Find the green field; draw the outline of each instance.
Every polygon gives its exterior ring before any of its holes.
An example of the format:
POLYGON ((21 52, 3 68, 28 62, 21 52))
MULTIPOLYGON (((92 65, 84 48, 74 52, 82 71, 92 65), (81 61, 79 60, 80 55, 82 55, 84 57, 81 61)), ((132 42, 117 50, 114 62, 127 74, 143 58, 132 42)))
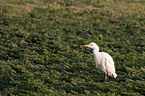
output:
POLYGON ((84 96, 92 96, 96 95, 103 96, 111 96, 115 95, 126 96, 141 96, 145 95, 145 0, 0 0, 0 95, 5 96, 21 96, 25 95, 34 96, 69 96, 73 95, 84 96), (113 58, 115 63, 116 71, 118 75, 116 79, 109 77, 109 80, 104 81, 105 74, 96 67, 93 56, 92 49, 83 47, 84 44, 89 44, 90 42, 94 42, 98 44, 100 50, 109 53, 113 58))

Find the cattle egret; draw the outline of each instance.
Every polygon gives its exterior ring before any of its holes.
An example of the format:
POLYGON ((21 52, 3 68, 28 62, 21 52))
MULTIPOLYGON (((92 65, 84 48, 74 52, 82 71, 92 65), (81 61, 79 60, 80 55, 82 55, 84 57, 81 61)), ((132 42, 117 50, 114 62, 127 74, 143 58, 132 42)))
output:
POLYGON ((116 72, 115 74, 115 69, 114 62, 112 58, 108 53, 104 52, 99 52, 99 48, 96 43, 92 43, 94 42, 90 43, 89 45, 83 45, 85 46, 93 49, 93 53, 95 62, 98 67, 101 71, 105 72, 105 81, 107 78, 107 74, 110 76, 112 76, 112 74, 115 79, 117 76, 116 72))

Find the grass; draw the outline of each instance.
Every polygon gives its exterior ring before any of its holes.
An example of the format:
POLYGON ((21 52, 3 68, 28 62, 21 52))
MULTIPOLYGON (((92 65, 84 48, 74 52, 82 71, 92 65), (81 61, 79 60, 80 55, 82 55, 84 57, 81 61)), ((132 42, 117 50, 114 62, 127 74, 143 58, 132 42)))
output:
POLYGON ((136 96, 145 95, 145 62, 144 55, 145 45, 144 40, 145 42, 145 0, 78 0, 15 0, 0 0, 1 4, 0 17, 0 78, 0 94, 3 95, 53 95, 62 95, 89 95, 129 95, 136 96), (104 81, 104 73, 99 71, 95 64, 93 57, 92 50, 88 48, 85 48, 81 45, 88 44, 93 41, 97 43, 102 51, 108 52, 114 59, 116 68, 116 72, 118 75, 117 79, 110 78, 106 81, 104 81))

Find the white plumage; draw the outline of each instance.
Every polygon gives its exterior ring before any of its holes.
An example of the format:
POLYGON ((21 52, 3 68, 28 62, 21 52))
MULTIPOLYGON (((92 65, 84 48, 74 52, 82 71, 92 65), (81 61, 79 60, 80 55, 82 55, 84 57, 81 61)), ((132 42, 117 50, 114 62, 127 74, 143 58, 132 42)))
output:
POLYGON ((113 76, 115 79, 117 76, 116 72, 115 74, 115 69, 114 62, 112 58, 108 53, 104 52, 99 52, 99 48, 96 43, 92 43, 94 42, 90 43, 89 45, 85 45, 83 46, 89 47, 93 49, 94 59, 96 64, 101 71, 105 72, 105 81, 107 78, 107 73, 109 76, 113 76))

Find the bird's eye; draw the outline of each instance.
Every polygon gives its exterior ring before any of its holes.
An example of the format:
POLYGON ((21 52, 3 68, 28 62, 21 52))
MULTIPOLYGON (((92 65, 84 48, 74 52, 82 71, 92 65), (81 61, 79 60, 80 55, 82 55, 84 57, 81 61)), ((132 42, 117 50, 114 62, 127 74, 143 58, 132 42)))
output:
POLYGON ((93 46, 93 44, 90 45, 93 46))

